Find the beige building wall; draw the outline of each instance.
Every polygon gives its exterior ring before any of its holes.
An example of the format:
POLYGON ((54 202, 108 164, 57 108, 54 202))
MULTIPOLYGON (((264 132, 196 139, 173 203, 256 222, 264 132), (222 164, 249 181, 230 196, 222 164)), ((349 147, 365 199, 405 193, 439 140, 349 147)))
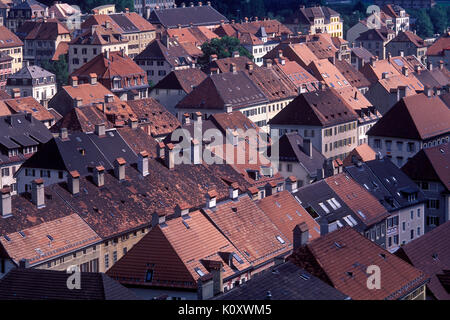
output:
POLYGON ((0 52, 2 52, 6 54, 11 56, 13 58, 12 65, 12 73, 15 73, 22 69, 23 65, 23 46, 17 46, 19 47, 15 47, 0 49, 0 52))

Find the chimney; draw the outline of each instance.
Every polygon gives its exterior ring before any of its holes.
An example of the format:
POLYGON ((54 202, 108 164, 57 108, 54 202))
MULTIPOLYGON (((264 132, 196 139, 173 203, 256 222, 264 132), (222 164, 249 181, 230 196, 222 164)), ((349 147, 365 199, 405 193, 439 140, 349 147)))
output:
POLYGON ((183 1, 183 3, 181 3, 181 7, 184 8, 186 7, 186 5, 183 1))
POLYGON ((110 51, 109 50, 105 50, 104 55, 107 60, 111 59, 110 58, 110 51))
POLYGON ((202 2, 198 2, 198 6, 202 6, 202 2))
POLYGON ((150 7, 146 7, 145 9, 146 9, 145 14, 145 18, 147 21, 150 17, 151 10, 150 7))
POLYGON ((431 97, 432 95, 432 88, 428 87, 429 86, 424 86, 424 93, 427 97, 431 97))
POLYGON ((129 8, 125 8, 125 13, 129 13, 129 8))
POLYGON ((195 139, 192 139, 191 142, 191 164, 198 165, 196 164, 201 164, 201 151, 199 141, 195 139))
POLYGON ((403 57, 404 57, 404 51, 400 51, 400 56, 403 57))
POLYGON ((206 193, 206 205, 208 209, 212 209, 216 207, 217 193, 215 189, 212 189, 206 193))
POLYGON ((230 70, 232 73, 236 73, 237 71, 237 67, 235 63, 231 63, 230 66, 230 70))
POLYGON ((210 270, 209 270, 212 275, 213 285, 213 292, 214 296, 215 296, 223 292, 223 263, 220 261, 214 261, 214 264, 210 264, 210 270))
POLYGON ((36 205, 38 209, 44 208, 45 206, 44 182, 44 181, 40 178, 32 181, 32 203, 36 205))
POLYGON ((280 48, 278 51, 278 55, 276 56, 280 59, 283 59, 283 52, 280 48))
POLYGON ((50 14, 50 18, 53 19, 55 19, 55 13, 53 10, 50 14))
POLYGON ((149 170, 149 156, 147 152, 148 151, 141 151, 138 155, 138 170, 144 177, 148 175, 149 173, 148 168, 149 170))
POLYGON ((286 190, 287 190, 292 193, 297 192, 297 180, 295 176, 289 176, 286 180, 286 190))
POLYGON ((213 55, 210 55, 210 62, 216 61, 218 58, 219 57, 215 54, 211 54, 213 55))
POLYGON ((128 120, 128 124, 130 128, 134 130, 138 128, 138 120, 135 118, 129 118, 128 120))
POLYGON ((185 202, 181 202, 183 203, 178 203, 175 208, 175 217, 183 217, 188 215, 189 213, 189 205, 185 202))
POLYGON ((97 83, 97 74, 93 73, 90 73, 89 76, 89 84, 94 85, 97 83))
POLYGON ((109 29, 111 25, 110 26, 110 21, 106 21, 105 24, 105 28, 108 29, 109 29))
POLYGON ((247 189, 248 193, 249 194, 251 199, 254 200, 258 200, 258 198, 259 190, 255 187, 251 187, 247 189))
POLYGON ((251 62, 247 62, 246 65, 246 69, 250 72, 254 71, 253 70, 253 63, 251 62))
POLYGON ((240 55, 238 51, 233 51, 232 56, 234 58, 238 58, 240 55))
POLYGON ((189 7, 194 7, 194 3, 192 2, 191 1, 189 5, 191 6, 189 7))
POLYGON ((309 230, 308 225, 304 222, 301 223, 296 225, 293 231, 293 249, 296 250, 304 246, 308 243, 309 237, 309 230))
POLYGON ((168 169, 173 169, 174 167, 174 146, 172 143, 168 143, 165 147, 164 151, 165 153, 165 164, 168 169))
POLYGON ((443 70, 444 68, 444 62, 445 61, 441 60, 439 62, 439 70, 443 70))
POLYGON ((200 277, 197 281, 197 299, 200 300, 206 300, 211 299, 214 295, 214 286, 213 275, 210 273, 200 277))
POLYGON ((1 194, 1 214, 3 218, 5 218, 11 216, 12 212, 11 195, 11 190, 9 186, 6 186, 0 190, 1 194))
POLYGON ((408 77, 408 67, 407 66, 403 66, 402 69, 402 74, 407 77, 408 77))
POLYGON ((421 66, 419 65, 415 65, 415 72, 418 74, 420 74, 421 68, 421 66))
POLYGON ((392 56, 391 52, 388 52, 388 61, 390 64, 392 56))
POLYGON ((230 199, 235 200, 237 200, 239 195, 239 187, 238 183, 235 182, 231 184, 229 188, 229 195, 230 199))
POLYGON ((269 196, 277 193, 277 183, 273 181, 271 181, 265 185, 266 196, 269 196))
POLYGON ((61 140, 64 140, 68 139, 68 132, 67 128, 61 128, 60 131, 60 136, 61 140))
POLYGON ((18 88, 13 88, 12 91, 12 98, 14 98, 15 99, 20 98, 21 94, 20 93, 20 89, 18 88))
POLYGON ((114 173, 116 177, 119 181, 121 181, 125 179, 125 169, 126 161, 121 156, 114 161, 114 173))
POLYGON ((95 185, 99 187, 105 186, 104 185, 105 170, 104 167, 100 165, 101 166, 96 166, 94 170, 93 180, 95 185))
POLYGON ((70 85, 73 87, 77 87, 78 85, 78 77, 74 76, 72 76, 70 80, 70 85))
POLYGON ((432 71, 433 69, 433 65, 431 61, 428 61, 427 63, 427 67, 429 71, 432 71))
POLYGON ((406 96, 406 86, 400 86, 398 87, 399 99, 401 99, 406 96))
POLYGON ((73 170, 75 171, 70 171, 68 177, 68 186, 69 192, 73 195, 75 195, 79 193, 80 185, 80 174, 77 172, 79 171, 73 170))
POLYGON ((201 124, 202 122, 202 113, 200 112, 196 112, 194 116, 195 117, 195 121, 197 124, 201 124))
POLYGON ((328 234, 329 226, 328 221, 326 217, 321 217, 320 222, 320 235, 323 236, 327 234, 328 234))
POLYGON ((225 107, 226 113, 232 113, 233 111, 232 105, 228 103, 227 103, 223 106, 225 107))
POLYGON ((373 67, 375 67, 376 62, 376 58, 373 56, 371 56, 370 59, 370 65, 373 67))
POLYGON ((219 73, 219 69, 217 68, 210 68, 210 72, 211 76, 213 74, 218 74, 219 73))
POLYGON ((272 66, 272 60, 270 59, 265 59, 265 64, 266 68, 271 68, 272 66))
POLYGON ((105 103, 110 103, 114 102, 114 95, 112 94, 106 94, 105 97, 105 103))
POLYGON ((73 101, 74 107, 81 107, 83 102, 82 98, 78 97, 76 97, 73 101))
POLYGON ((163 142, 159 142, 156 147, 157 151, 156 149, 157 156, 158 158, 163 159, 164 157, 165 146, 163 142))
POLYGON ((383 72, 381 76, 383 80, 384 79, 388 78, 388 72, 383 72))
POLYGON ((187 125, 190 125, 190 114, 188 113, 184 113, 183 116, 183 123, 187 125))
POLYGON ((100 137, 106 136, 105 135, 105 123, 100 123, 102 124, 96 124, 95 127, 95 134, 100 137))
POLYGON ((162 209, 159 211, 155 211, 152 215, 152 227, 156 227, 154 226, 159 225, 165 224, 166 220, 166 214, 162 209))
POLYGON ((311 159, 312 157, 312 143, 310 139, 303 139, 303 150, 311 159))

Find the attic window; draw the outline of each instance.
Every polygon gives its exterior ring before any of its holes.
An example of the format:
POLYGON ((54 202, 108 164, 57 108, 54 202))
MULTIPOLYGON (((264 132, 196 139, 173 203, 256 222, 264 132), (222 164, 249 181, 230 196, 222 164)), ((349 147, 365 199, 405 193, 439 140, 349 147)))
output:
POLYGON ((9 242, 12 240, 6 235, 4 235, 4 239, 9 242))
POLYGON ((346 273, 349 277, 353 278, 353 272, 351 272, 347 271, 346 273))
POLYGON ((300 212, 297 210, 296 211, 297 215, 301 217, 302 216, 300 212))
POLYGON ((286 214, 286 215, 289 220, 293 220, 293 218, 288 214, 286 214))
POLYGON ((366 219, 366 216, 359 210, 356 212, 364 219, 366 219))
POLYGON ((47 238, 51 241, 55 240, 54 239, 51 235, 47 235, 47 238))
POLYGON ((23 231, 19 231, 19 233, 24 239, 26 237, 25 233, 23 231))
POLYGON ((239 264, 243 264, 244 262, 237 254, 233 252, 232 255, 235 260, 236 258, 236 260, 239 264))
POLYGON ((153 270, 148 269, 146 273, 145 282, 152 282, 153 276, 153 270))
POLYGON ((435 260, 439 259, 438 258, 438 254, 437 253, 433 253, 432 258, 435 260))
POLYGON ((278 205, 276 206, 280 208, 282 206, 276 201, 275 204, 278 205))
POLYGON ((386 259, 386 255, 384 253, 380 253, 379 256, 384 259, 386 259))
POLYGON ((276 238, 281 244, 285 244, 285 241, 280 237, 282 236, 276 236, 276 238))
POLYGON ((187 228, 185 229, 190 229, 190 228, 189 224, 185 221, 184 220, 182 221, 183 225, 187 228))
POLYGON ((340 243, 336 242, 334 242, 335 247, 340 249, 341 247, 342 249, 342 245, 340 243))

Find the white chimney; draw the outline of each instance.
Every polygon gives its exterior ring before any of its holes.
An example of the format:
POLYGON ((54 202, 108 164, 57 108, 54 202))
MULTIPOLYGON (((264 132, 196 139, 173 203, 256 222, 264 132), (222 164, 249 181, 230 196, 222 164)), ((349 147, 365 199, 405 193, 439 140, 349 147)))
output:
POLYGON ((159 142, 156 147, 158 149, 156 150, 157 156, 158 158, 162 159, 164 158, 165 150, 165 144, 163 142, 159 142))
POLYGON ((61 140, 64 140, 68 139, 68 132, 67 128, 61 128, 60 131, 60 136, 61 140))
POLYGON ((149 173, 148 169, 149 163, 149 156, 147 152, 145 151, 143 151, 138 154, 138 170, 143 176, 147 176, 149 173))
POLYGON ((211 209, 216 207, 217 193, 214 189, 207 192, 206 197, 206 204, 208 209, 211 209))
POLYGON ((116 178, 120 181, 124 180, 125 178, 125 169, 126 161, 121 156, 114 161, 114 171, 116 178))
POLYGON ((164 152, 165 150, 165 164, 167 168, 172 169, 174 168, 174 146, 172 143, 168 143, 165 147, 164 152))
POLYGON ((32 202, 36 205, 38 209, 46 207, 45 206, 45 199, 44 186, 44 182, 43 180, 39 178, 32 181, 32 202))
POLYGON ((104 182, 105 170, 103 166, 96 166, 94 170, 93 180, 95 185, 99 187, 100 187, 104 186, 104 182))
POLYGON ((290 192, 292 193, 297 192, 297 180, 295 176, 289 176, 286 180, 286 189, 290 192))
POLYGON ((1 214, 3 218, 5 218, 11 216, 12 212, 11 195, 11 191, 10 187, 6 186, 0 190, 1 194, 1 204, 0 202, 1 208, 1 214))
POLYGON ((202 113, 200 112, 196 112, 195 115, 195 120, 197 124, 201 124, 202 122, 202 113))
POLYGON ((237 200, 239 195, 239 188, 238 183, 235 182, 231 184, 229 188, 229 195, 230 199, 235 200, 237 200))
POLYGON ((105 135, 105 127, 106 129, 105 123, 100 123, 102 124, 96 124, 95 127, 95 134, 100 137, 106 136, 105 135))
POLYGON ((191 163, 195 165, 200 164, 201 164, 201 150, 199 141, 195 139, 192 139, 191 142, 191 163))
POLYGON ((77 194, 79 193, 80 185, 80 174, 77 172, 79 171, 73 170, 75 171, 70 171, 68 177, 68 186, 69 192, 73 195, 77 194))

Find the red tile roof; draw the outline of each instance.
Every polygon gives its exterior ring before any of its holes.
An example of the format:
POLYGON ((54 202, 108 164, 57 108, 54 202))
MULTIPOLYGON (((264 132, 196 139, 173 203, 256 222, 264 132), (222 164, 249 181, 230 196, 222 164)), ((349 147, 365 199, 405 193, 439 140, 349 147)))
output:
POLYGON ((377 245, 350 227, 343 227, 311 242, 294 253, 289 260, 330 284, 343 293, 349 296, 354 300, 386 300, 400 299, 425 283, 427 279, 425 274, 377 245), (381 288, 376 290, 367 288, 367 267, 372 265, 379 266, 381 274, 381 288))
POLYGON ((340 174, 324 179, 329 186, 347 205, 355 214, 359 218, 360 218, 366 226, 370 226, 381 221, 389 216, 389 214, 386 210, 375 197, 345 173, 340 174), (363 216, 357 212, 362 212, 364 216, 363 216))
POLYGON ((210 266, 216 262, 223 265, 224 271, 223 278, 228 278, 251 267, 248 261, 228 239, 198 210, 189 214, 189 218, 178 218, 167 221, 164 225, 160 225, 153 229, 120 260, 106 273, 124 284, 151 286, 188 288, 197 288, 197 279, 211 271, 210 266), (232 262, 237 269, 233 270, 222 257, 224 253, 229 254, 233 253, 237 254, 243 263, 232 262), (145 282, 145 276, 148 269, 153 270, 153 278, 151 282, 145 282))
POLYGON ((374 150, 366 143, 358 146, 351 151, 344 160, 343 162, 344 166, 349 166, 355 164, 351 161, 353 160, 353 156, 355 156, 357 161, 365 162, 368 161, 375 160, 376 158, 376 154, 374 150))
POLYGON ((450 49, 450 34, 446 33, 448 34, 445 34, 434 42, 427 50, 427 55, 436 56, 443 56, 445 55, 445 51, 449 51, 450 49))
POLYGON ((307 223, 309 234, 309 242, 319 237, 320 237, 320 226, 306 211, 290 193, 291 192, 285 190, 270 196, 268 196, 260 200, 255 204, 264 212, 283 234, 288 238, 291 243, 294 243, 293 236, 293 231, 296 226, 302 223, 307 223))
POLYGON ((25 44, 18 37, 7 28, 5 26, 1 25, 0 26, 0 49, 22 46, 25 44))

